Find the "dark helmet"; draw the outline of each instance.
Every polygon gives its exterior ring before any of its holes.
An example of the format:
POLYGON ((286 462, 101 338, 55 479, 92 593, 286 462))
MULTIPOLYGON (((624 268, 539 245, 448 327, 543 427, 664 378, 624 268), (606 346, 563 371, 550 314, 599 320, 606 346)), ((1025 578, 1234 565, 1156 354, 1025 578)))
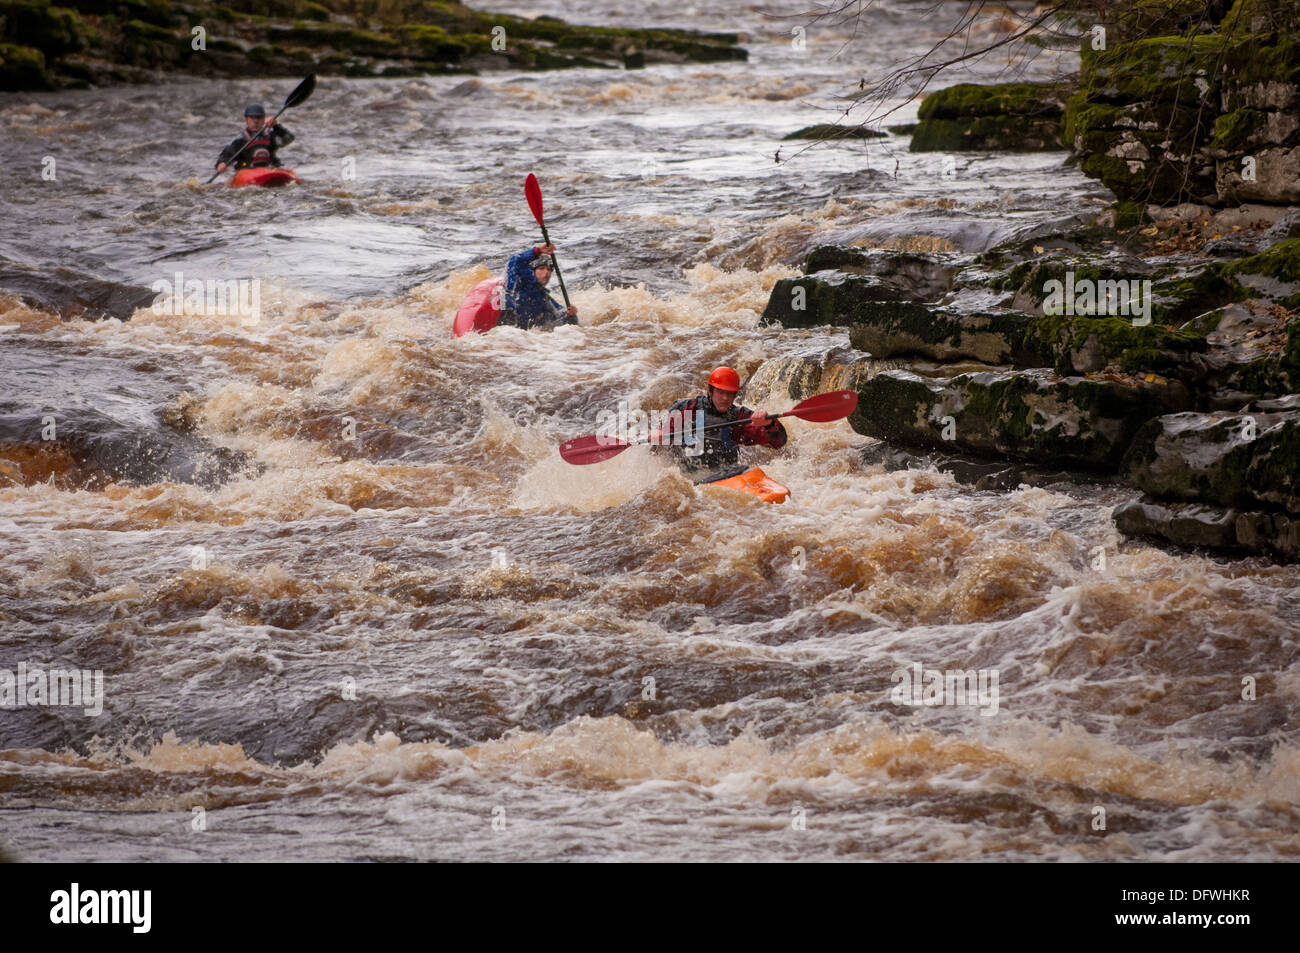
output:
POLYGON ((552 256, 547 254, 543 254, 535 257, 531 265, 533 270, 543 267, 554 269, 552 256))
POLYGON ((246 107, 244 113, 244 117, 263 118, 267 115, 264 108, 260 103, 255 103, 246 107))

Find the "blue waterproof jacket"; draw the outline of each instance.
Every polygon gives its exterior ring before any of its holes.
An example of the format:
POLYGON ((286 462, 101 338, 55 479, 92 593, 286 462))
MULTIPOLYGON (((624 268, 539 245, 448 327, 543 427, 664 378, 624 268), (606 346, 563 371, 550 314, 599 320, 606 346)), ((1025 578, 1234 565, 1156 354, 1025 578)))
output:
POLYGON ((513 325, 525 329, 534 328, 549 329, 564 323, 577 324, 577 319, 567 315, 565 308, 549 296, 534 275, 531 265, 536 255, 531 247, 511 257, 507 266, 501 314, 498 324, 513 325))

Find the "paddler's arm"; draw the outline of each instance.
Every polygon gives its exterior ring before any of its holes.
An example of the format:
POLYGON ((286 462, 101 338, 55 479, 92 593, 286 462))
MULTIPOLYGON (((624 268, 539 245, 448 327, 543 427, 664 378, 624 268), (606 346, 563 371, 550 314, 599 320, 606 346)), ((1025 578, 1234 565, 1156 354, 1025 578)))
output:
POLYGON ((225 147, 219 155, 216 165, 218 171, 224 171, 228 164, 242 148, 246 140, 242 137, 238 137, 225 147))
POLYGON ((273 117, 267 121, 273 126, 272 134, 275 139, 277 148, 286 146, 295 140, 295 135, 285 127, 274 122, 273 117))
POLYGON ((767 446, 778 450, 787 442, 788 437, 784 427, 779 419, 768 420, 765 412, 743 410, 741 416, 750 416, 751 420, 740 430, 736 441, 741 444, 767 446))

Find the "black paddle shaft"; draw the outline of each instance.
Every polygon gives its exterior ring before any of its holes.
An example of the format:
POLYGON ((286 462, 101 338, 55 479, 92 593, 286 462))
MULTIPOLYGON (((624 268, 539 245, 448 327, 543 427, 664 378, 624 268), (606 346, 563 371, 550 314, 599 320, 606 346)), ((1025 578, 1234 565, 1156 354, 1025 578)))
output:
MULTIPOLYGON (((552 262, 560 288, 563 297, 565 302, 566 308, 571 306, 564 283, 556 255, 552 252, 551 256, 552 262)), ((543 223, 541 226, 544 242, 547 246, 551 244, 546 226, 543 223)))

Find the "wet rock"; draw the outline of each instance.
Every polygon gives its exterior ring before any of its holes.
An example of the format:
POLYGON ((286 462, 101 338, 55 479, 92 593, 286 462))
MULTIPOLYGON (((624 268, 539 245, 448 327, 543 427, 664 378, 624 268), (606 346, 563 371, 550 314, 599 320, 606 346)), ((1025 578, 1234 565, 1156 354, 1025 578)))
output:
POLYGON ((805 267, 809 275, 779 280, 774 286, 763 315, 763 322, 792 328, 824 325, 845 326, 860 320, 871 320, 876 311, 868 305, 884 303, 887 310, 902 307, 907 303, 935 299, 947 293, 963 260, 960 256, 948 254, 928 254, 880 249, 864 249, 836 246, 819 246, 807 255, 805 267))
POLYGON ((193 435, 159 428, 149 429, 132 420, 120 419, 93 408, 65 408, 34 416, 30 409, 13 402, 0 403, 0 444, 16 446, 47 446, 70 457, 83 472, 117 482, 146 485, 164 482, 191 483, 214 488, 238 475, 256 472, 257 466, 245 453, 215 446, 193 435), (49 440, 41 440, 52 422, 53 434, 49 440))
POLYGON ((800 401, 817 394, 838 390, 858 390, 863 383, 882 371, 900 368, 903 362, 896 360, 879 360, 855 350, 841 347, 826 351, 820 348, 803 355, 795 355, 766 361, 750 376, 745 385, 745 399, 785 398, 800 401))
POLYGON ((237 0, 203 15, 207 49, 193 49, 191 27, 198 24, 198 12, 160 0, 111 0, 76 4, 80 13, 37 0, 0 0, 0 88, 51 88, 53 78, 66 85, 151 80, 159 69, 184 69, 196 75, 270 76, 301 75, 304 71, 355 76, 395 76, 502 69, 615 68, 657 63, 742 61, 748 57, 737 36, 670 29, 640 29, 571 25, 549 16, 530 18, 481 11, 450 1, 372 5, 359 20, 357 6, 343 0, 271 0, 266 4, 237 0))
POLYGON ((1128 480, 1153 497, 1169 500, 1209 502, 1237 508, 1274 504, 1300 514, 1300 456, 1295 452, 1300 446, 1300 410, 1271 412, 1207 414, 1191 412, 1162 416, 1148 422, 1135 438, 1122 466, 1128 480))
POLYGON ((815 247, 805 258, 805 272, 810 273, 826 270, 838 270, 850 274, 876 276, 902 300, 934 301, 952 288, 954 277, 967 259, 957 254, 911 252, 888 249, 872 249, 828 245, 815 247))
POLYGON ((1064 148, 1061 137, 1065 88, 1055 84, 1011 83, 994 85, 959 84, 927 95, 918 112, 919 123, 912 134, 910 151, 1050 151, 1064 148))
POLYGON ((925 376, 906 370, 883 370, 859 386, 859 405, 850 421, 856 432, 909 446, 999 455, 1045 464, 1064 465, 1105 472, 1116 470, 1135 433, 1146 420, 1164 413, 1172 396, 1169 390, 1140 381, 1062 377, 1042 368, 1027 370, 962 371, 949 377, 925 376))
POLYGON ((894 302, 898 292, 882 279, 875 276, 852 275, 835 271, 824 271, 816 274, 778 280, 774 286, 762 316, 763 324, 780 324, 787 328, 803 328, 823 325, 844 326, 853 323, 864 306, 871 302, 894 302))
POLYGON ((1114 44, 1099 52, 1084 44, 1081 89, 1066 102, 1064 138, 1077 154, 1082 172, 1099 179, 1122 200, 1168 203, 1189 200, 1237 203, 1248 201, 1283 203, 1300 201, 1300 124, 1294 117, 1294 104, 1300 101, 1300 37, 1286 32, 1249 33, 1231 13, 1215 34, 1150 36, 1114 44))
POLYGON ((5 43, 0 43, 0 91, 25 90, 41 90, 54 88, 46 69, 45 55, 39 50, 27 46, 5 43))
POLYGON ((1288 560, 1300 559, 1300 520, 1285 513, 1256 510, 1244 511, 1198 503, 1162 503, 1144 497, 1116 508, 1112 515, 1117 529, 1126 535, 1153 539, 1188 547, 1232 551, 1246 551, 1288 560))
POLYGON ((148 287, 114 282, 68 268, 39 268, 0 258, 0 286, 35 308, 51 311, 66 319, 96 320, 106 318, 129 319, 136 310, 152 303, 158 294, 148 287))
POLYGON ((1235 511, 1207 505, 1187 503, 1161 504, 1146 500, 1136 500, 1116 508, 1112 515, 1118 530, 1128 536, 1153 537, 1183 546, 1222 549, 1236 548, 1237 542, 1235 511))
POLYGON ((850 341, 853 346, 878 358, 908 355, 944 362, 949 361, 973 360, 994 365, 1040 366, 1043 362, 1042 353, 1025 348, 1024 343, 1032 317, 1020 311, 1005 309, 971 312, 961 309, 889 302, 885 303, 866 302, 857 311, 858 320, 850 326, 850 341))
POLYGON ((859 140, 881 138, 889 138, 887 133, 857 125, 842 125, 827 123, 821 123, 804 127, 782 137, 782 141, 801 140, 811 140, 820 141, 840 139, 854 139, 859 140))

